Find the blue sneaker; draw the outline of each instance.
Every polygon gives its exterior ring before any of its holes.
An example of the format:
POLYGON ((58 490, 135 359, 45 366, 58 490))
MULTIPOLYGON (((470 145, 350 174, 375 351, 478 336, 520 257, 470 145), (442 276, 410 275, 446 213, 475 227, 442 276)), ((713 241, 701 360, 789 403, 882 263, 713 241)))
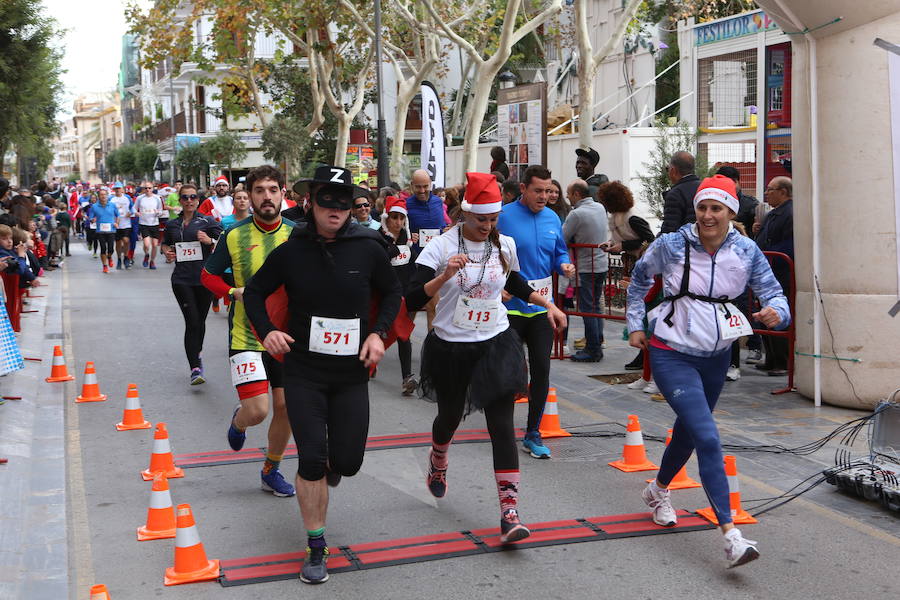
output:
POLYGON ((190 379, 190 385, 199 385, 205 383, 205 379, 203 376, 203 372, 202 367, 198 367, 191 370, 190 379))
POLYGON ((306 547, 306 557, 299 577, 302 582, 309 584, 320 584, 326 582, 329 577, 327 570, 327 560, 329 553, 328 547, 315 547, 317 548, 306 547))
POLYGON ((274 469, 267 475, 261 472, 261 488, 265 491, 271 492, 277 497, 291 497, 295 495, 295 487, 286 481, 278 469, 274 469))
POLYGON ((539 431, 531 431, 526 433, 523 443, 523 451, 538 459, 547 459, 551 458, 551 452, 549 448, 544 445, 539 431))
POLYGON ((227 434, 228 441, 231 448, 235 451, 239 451, 243 448, 246 438, 246 432, 239 431, 234 425, 233 420, 235 416, 240 408, 240 404, 238 404, 234 411, 227 434))

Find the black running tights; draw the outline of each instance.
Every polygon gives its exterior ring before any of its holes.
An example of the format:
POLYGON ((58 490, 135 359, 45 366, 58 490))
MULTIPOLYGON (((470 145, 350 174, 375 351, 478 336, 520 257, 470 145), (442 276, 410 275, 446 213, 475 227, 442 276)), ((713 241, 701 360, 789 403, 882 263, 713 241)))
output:
POLYGON ((202 285, 195 286, 172 283, 173 292, 183 314, 185 323, 184 344, 186 356, 191 369, 201 367, 200 354, 202 350, 205 334, 205 323, 212 300, 212 293, 202 285))
MULTIPOLYGON (((508 399, 498 400, 487 406, 484 410, 488 431, 491 439, 494 470, 516 470, 519 466, 514 427, 514 402, 508 399)), ((437 389, 438 413, 433 423, 432 434, 435 444, 445 444, 450 442, 463 417, 465 405, 465 398, 448 398, 437 389)))
POLYGON ((528 362, 530 374, 529 395, 529 406, 527 422, 527 431, 537 431, 545 408, 549 388, 550 358, 554 337, 554 331, 545 313, 530 317, 526 317, 515 315, 509 315, 509 323, 526 345, 528 352, 528 362))

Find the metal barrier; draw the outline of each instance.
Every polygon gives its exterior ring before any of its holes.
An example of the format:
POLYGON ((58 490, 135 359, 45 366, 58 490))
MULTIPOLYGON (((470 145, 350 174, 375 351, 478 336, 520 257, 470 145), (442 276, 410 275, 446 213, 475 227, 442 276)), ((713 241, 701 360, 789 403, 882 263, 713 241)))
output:
MULTIPOLYGON (((576 268, 576 277, 572 280, 575 288, 576 310, 565 309, 558 287, 558 274, 553 274, 553 285, 554 301, 568 317, 593 317, 616 321, 626 321, 625 312, 627 289, 630 278, 630 272, 623 262, 621 255, 609 254, 609 268, 606 274, 602 306, 608 307, 606 312, 593 313, 580 311, 577 300, 579 284, 577 249, 601 249, 599 244, 569 244, 569 248, 573 251, 573 263, 576 268)), ((792 391, 794 386, 795 349, 795 310, 796 284, 793 260, 783 252, 763 252, 771 265, 774 259, 784 260, 789 268, 790 284, 787 296, 791 313, 791 324, 786 330, 753 329, 754 333, 766 336, 788 338, 788 380, 787 387, 771 391, 772 394, 782 394, 792 391)), ((551 359, 564 359, 569 357, 563 351, 564 342, 561 334, 556 334, 551 355, 551 359)), ((648 357, 644 352, 644 379, 648 380, 651 375, 648 357)), ((749 289, 749 306, 753 307, 753 293, 749 289)), ((593 271, 593 255, 590 262, 593 271)), ((651 292, 656 289, 655 285, 651 292)))

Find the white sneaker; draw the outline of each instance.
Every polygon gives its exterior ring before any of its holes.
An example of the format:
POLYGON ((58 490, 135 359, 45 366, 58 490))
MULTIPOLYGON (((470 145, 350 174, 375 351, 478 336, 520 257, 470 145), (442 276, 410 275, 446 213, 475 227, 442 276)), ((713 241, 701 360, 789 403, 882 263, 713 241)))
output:
POLYGON ((655 381, 651 379, 649 383, 643 388, 643 392, 647 394, 659 394, 659 389, 655 383, 655 381))
POLYGON ((566 344, 563 345, 563 349, 562 351, 564 356, 566 356, 570 355, 570 350, 568 345, 566 344))
POLYGON ((752 561, 759 557, 759 552, 755 546, 758 542, 744 538, 739 529, 733 528, 724 534, 725 540, 725 550, 726 558, 729 564, 729 568, 737 567, 752 561))
POLYGON ((740 368, 731 366, 727 371, 726 376, 726 381, 736 381, 740 379, 741 375, 740 368))
POLYGON ((649 382, 641 378, 639 378, 633 382, 628 384, 626 388, 633 390, 643 390, 647 386, 649 382))
POLYGON ((652 480, 642 492, 642 499, 647 505, 653 509, 652 520, 658 525, 665 527, 674 527, 677 523, 677 516, 671 502, 669 489, 659 489, 652 480))

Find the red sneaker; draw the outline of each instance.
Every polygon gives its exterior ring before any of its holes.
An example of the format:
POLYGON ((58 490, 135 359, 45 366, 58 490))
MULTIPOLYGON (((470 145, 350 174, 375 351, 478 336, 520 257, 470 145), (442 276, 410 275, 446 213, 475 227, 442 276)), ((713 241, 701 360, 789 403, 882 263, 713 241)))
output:
POLYGON ((106 265, 104 265, 103 268, 103 273, 109 273, 109 267, 106 265))

